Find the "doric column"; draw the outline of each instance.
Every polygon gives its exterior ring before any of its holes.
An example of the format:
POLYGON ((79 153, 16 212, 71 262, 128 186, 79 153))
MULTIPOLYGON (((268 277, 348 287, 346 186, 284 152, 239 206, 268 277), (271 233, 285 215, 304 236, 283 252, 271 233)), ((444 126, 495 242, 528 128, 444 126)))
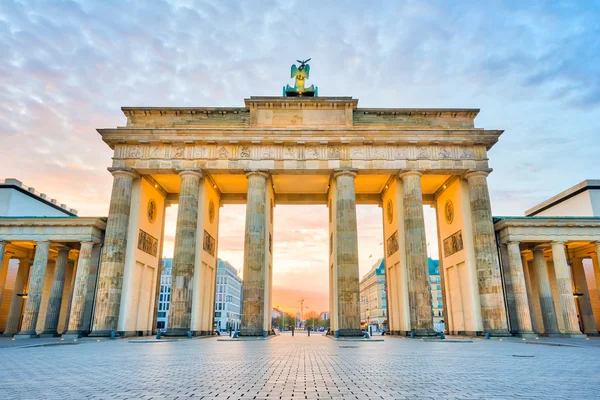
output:
POLYGON ((31 259, 20 259, 16 278, 13 290, 7 322, 4 333, 4 335, 10 335, 18 333, 19 323, 20 322, 24 299, 19 295, 23 293, 26 286, 31 266, 31 259))
POLYGON ((518 242, 508 242, 508 253, 512 286, 515 302, 518 325, 519 325, 518 334, 522 336, 525 335, 533 335, 532 325, 529 304, 527 296, 527 289, 519 244, 518 242))
POLYGON ((408 280, 408 292, 410 311, 411 330, 417 335, 434 335, 433 324, 431 291, 429 277, 422 197, 421 182, 421 173, 417 171, 408 171, 399 175, 403 185, 403 202, 404 216, 406 268, 408 280))
POLYGON ((107 336, 117 328, 121 299, 129 222, 133 181, 138 175, 131 169, 109 169, 114 178, 101 262, 96 297, 96 302, 94 314, 92 336, 107 336))
POLYGON ((485 332, 501 334, 508 334, 508 325, 503 296, 503 291, 496 245, 487 180, 488 172, 480 171, 474 171, 464 175, 468 182, 475 257, 478 286, 480 298, 483 327, 485 332))
POLYGON ((198 218, 198 204, 200 183, 203 177, 201 170, 181 170, 179 174, 181 178, 179 201, 172 272, 171 295, 167 335, 183 336, 191 329, 193 282, 196 253, 196 241, 198 218))
POLYGON ((530 251, 521 252, 522 262, 526 286, 526 291, 530 313, 532 328, 534 332, 538 332, 536 323, 534 307, 533 302, 533 295, 532 286, 528 264, 527 257, 527 253, 530 251))
POLYGON ((565 334, 574 335, 581 335, 578 320, 576 308, 573 295, 573 286, 569 266, 565 254, 564 243, 556 241, 551 243, 554 266, 560 302, 560 313, 563 319, 565 328, 565 334))
POLYGON ((59 248, 54 273, 52 286, 50 296, 48 301, 46 317, 44 324, 44 328, 43 335, 48 335, 57 336, 58 334, 57 330, 62 301, 66 270, 68 262, 68 257, 70 248, 66 247, 59 248))
POLYGON ((4 291, 10 258, 11 253, 6 253, 6 245, 11 242, 0 240, 0 304, 2 304, 2 300, 4 291))
POLYGON ((544 333, 548 335, 554 335, 559 334, 557 323, 556 313, 549 281, 548 272, 544 255, 544 248, 537 247, 533 249, 535 274, 537 279, 537 283, 543 322, 544 326, 544 333))
POLYGON ((591 302, 582 258, 575 258, 572 262, 573 276, 575 287, 575 291, 578 295, 577 299, 579 306, 580 315, 583 325, 584 334, 597 334, 598 332, 596 326, 591 302))
POLYGON ((45 276, 48 260, 50 241, 42 241, 37 243, 33 266, 29 277, 28 294, 20 332, 18 336, 36 336, 36 326, 40 308, 45 276))
POLYGON ((343 170, 335 172, 333 176, 336 182, 335 189, 335 197, 334 244, 336 248, 335 255, 335 262, 337 285, 337 311, 338 331, 339 336, 356 336, 361 335, 360 324, 360 291, 358 257, 358 248, 356 206, 355 184, 356 170, 343 170))
POLYGON ((596 241, 591 243, 595 246, 595 250, 591 258, 592 258, 593 268, 595 280, 597 284, 597 294, 600 299, 600 241, 596 241))
POLYGON ((74 285, 67 331, 64 335, 72 335, 78 337, 84 333, 84 326, 83 328, 86 297, 89 277, 89 272, 91 267, 92 253, 94 242, 82 242, 80 248, 74 285))
POLYGON ((266 256, 268 249, 268 244, 266 240, 267 226, 266 204, 267 200, 267 181, 269 176, 266 172, 252 171, 247 173, 248 183, 245 230, 243 287, 242 324, 240 335, 245 336, 263 336, 264 321, 265 316, 265 301, 269 301, 265 295, 265 290, 267 273, 266 256))

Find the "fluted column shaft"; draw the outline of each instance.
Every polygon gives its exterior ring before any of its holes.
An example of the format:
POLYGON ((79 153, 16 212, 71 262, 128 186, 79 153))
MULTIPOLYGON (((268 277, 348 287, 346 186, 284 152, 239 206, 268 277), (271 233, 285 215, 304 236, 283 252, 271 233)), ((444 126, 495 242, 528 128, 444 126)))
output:
POLYGON ((22 294, 27 284, 27 280, 30 272, 31 264, 31 259, 20 259, 17 274, 14 285, 7 322, 4 333, 6 335, 18 333, 24 299, 18 294, 22 294))
POLYGON ((411 171, 400 175, 403 186, 403 201, 405 234, 406 266, 408 281, 408 293, 410 309, 411 330, 419 335, 434 334, 433 327, 432 304, 427 255, 421 184, 421 172, 411 171))
POLYGON ((197 227, 198 223, 198 205, 200 184, 203 177, 199 170, 184 170, 180 172, 181 180, 176 230, 172 275, 170 309, 167 335, 180 336, 185 335, 191 328, 194 271, 195 267, 197 227))
POLYGON ((240 335, 247 336, 261 336, 264 328, 264 309, 266 300, 265 296, 266 274, 268 266, 266 262, 266 256, 268 249, 268 243, 266 242, 267 226, 266 204, 267 200, 267 180, 269 176, 266 172, 251 171, 247 173, 248 185, 245 230, 244 255, 244 272, 242 316, 242 323, 240 335))
POLYGON ((0 305, 2 302, 3 296, 6 279, 8 270, 8 266, 10 259, 10 255, 6 253, 6 247, 9 242, 0 240, 0 305))
POLYGON ((576 308, 573 295, 573 288, 570 270, 565 254, 564 243, 560 242, 552 242, 552 252, 555 272, 559 295, 561 315, 563 319, 566 334, 581 334, 579 326, 576 308))
POLYGON ((85 304, 88 285, 89 275, 92 259, 93 242, 82 242, 80 248, 71 304, 71 309, 69 318, 68 327, 66 334, 71 335, 80 335, 85 331, 83 326, 84 320, 85 304))
POLYGON ((575 290, 579 295, 577 299, 579 305, 579 309, 581 320, 582 320, 584 333, 589 334, 597 334, 598 332, 596 326, 589 292, 582 258, 575 258, 572 263, 573 273, 573 278, 575 285, 575 290))
POLYGON ((537 324, 536 323, 534 307, 533 302, 533 297, 532 284, 528 265, 527 256, 523 253, 521 253, 523 270, 525 279, 526 286, 526 290, 530 313, 532 328, 534 332, 538 332, 537 324))
POLYGON ((495 238, 487 180, 488 172, 477 171, 469 173, 465 176, 468 182, 475 258, 478 286, 480 298, 483 328, 485 332, 504 334, 508 333, 507 315, 504 304, 502 282, 499 267, 499 263, 495 238))
POLYGON ((333 174, 336 181, 335 190, 335 208, 336 212, 334 226, 336 232, 334 236, 336 250, 335 268, 337 268, 337 308, 338 331, 340 336, 349 336, 360 335, 360 293, 358 253, 355 183, 356 171, 340 171, 333 174))
POLYGON ((58 335, 57 329, 61 307, 67 265, 68 263, 69 248, 60 248, 58 251, 58 256, 56 261, 50 297, 48 301, 46 317, 44 324, 44 331, 41 333, 48 335, 58 335))
POLYGON ((520 334, 533 334, 530 310, 527 295, 527 288, 524 271, 524 267, 522 263, 522 258, 518 242, 508 242, 508 251, 512 289, 514 296, 517 315, 517 319, 519 327, 518 332, 520 334))
POLYGON ((597 241, 592 243, 595 247, 595 251, 591 258, 592 258, 594 275, 597 286, 597 294, 600 299, 600 241, 597 241))
POLYGON ((118 322, 121 300, 129 221, 131 207, 132 185, 136 175, 132 170, 117 169, 111 171, 114 178, 101 262, 98 283, 92 336, 109 336, 111 331, 116 331, 118 322))
POLYGON ((23 317, 20 335, 36 335, 36 326, 40 308, 45 275, 48 261, 50 241, 42 241, 37 243, 33 267, 30 274, 28 293, 25 310, 23 317))
POLYGON ((536 273, 537 283, 543 322, 545 334, 559 334, 557 323, 556 313, 552 295, 546 263, 543 249, 534 249, 534 266, 536 273))

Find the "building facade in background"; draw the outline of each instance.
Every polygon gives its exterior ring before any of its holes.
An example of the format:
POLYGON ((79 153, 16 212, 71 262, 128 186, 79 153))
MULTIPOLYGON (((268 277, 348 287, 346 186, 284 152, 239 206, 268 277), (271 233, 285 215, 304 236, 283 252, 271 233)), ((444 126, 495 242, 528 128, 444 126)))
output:
POLYGON ((173 258, 163 258, 162 263, 162 270, 160 276, 160 287, 158 303, 157 324, 157 329, 162 332, 166 331, 168 323, 168 315, 171 292, 171 284, 172 266, 173 258))
POLYGON ((444 331, 443 299, 441 281, 439 266, 439 260, 434 260, 428 257, 428 263, 430 284, 432 300, 432 308, 434 324, 434 330, 439 331, 444 331))
POLYGON ((383 330, 384 326, 387 322, 387 303, 385 279, 385 267, 383 259, 379 259, 372 267, 370 271, 365 274, 360 281, 360 296, 361 326, 366 327, 367 330, 371 329, 374 332, 379 332, 383 330))
MULTIPOLYGON (((242 281, 239 275, 239 271, 228 262, 218 259, 214 316, 214 327, 220 331, 228 331, 230 327, 234 330, 239 330, 241 322, 242 281)), ((157 325, 158 330, 163 332, 168 329, 169 307, 171 294, 172 268, 173 258, 164 258, 162 264, 163 269, 161 275, 157 325)))
POLYGON ((237 331, 241 328, 242 287, 243 289, 242 280, 239 276, 239 271, 228 262, 218 259, 217 281, 215 305, 215 320, 216 329, 223 331, 231 329, 237 331))

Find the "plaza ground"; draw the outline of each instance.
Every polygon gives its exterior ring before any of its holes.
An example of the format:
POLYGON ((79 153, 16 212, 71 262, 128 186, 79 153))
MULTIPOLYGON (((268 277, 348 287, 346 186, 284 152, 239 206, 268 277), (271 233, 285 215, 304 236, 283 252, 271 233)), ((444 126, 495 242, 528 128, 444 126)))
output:
POLYGON ((600 382, 597 370, 600 353, 600 340, 540 339, 536 342, 547 345, 528 345, 519 339, 491 340, 476 339, 472 343, 434 342, 387 337, 383 342, 336 341, 323 336, 300 333, 293 337, 288 333, 268 340, 232 342, 218 341, 217 337, 157 343, 135 343, 129 340, 81 340, 75 345, 54 345, 61 339, 16 341, 2 338, 0 345, 1 368, 0 391, 3 399, 99 399, 180 399, 184 398, 229 399, 400 399, 422 398, 467 399, 544 398, 587 399, 597 397, 600 390, 600 382))

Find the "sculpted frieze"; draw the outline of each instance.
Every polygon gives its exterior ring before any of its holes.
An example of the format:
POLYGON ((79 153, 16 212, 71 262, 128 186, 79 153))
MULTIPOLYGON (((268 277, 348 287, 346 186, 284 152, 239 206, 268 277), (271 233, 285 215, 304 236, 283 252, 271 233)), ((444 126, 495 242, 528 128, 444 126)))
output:
POLYGON ((267 145, 255 144, 160 144, 122 144, 115 146, 115 159, 137 159, 172 160, 179 159, 196 160, 200 159, 241 160, 320 160, 335 159, 374 160, 485 160, 486 156, 485 148, 480 149, 476 146, 464 146, 436 145, 432 146, 416 145, 342 145, 335 144, 325 145, 309 145, 271 144, 267 145))

